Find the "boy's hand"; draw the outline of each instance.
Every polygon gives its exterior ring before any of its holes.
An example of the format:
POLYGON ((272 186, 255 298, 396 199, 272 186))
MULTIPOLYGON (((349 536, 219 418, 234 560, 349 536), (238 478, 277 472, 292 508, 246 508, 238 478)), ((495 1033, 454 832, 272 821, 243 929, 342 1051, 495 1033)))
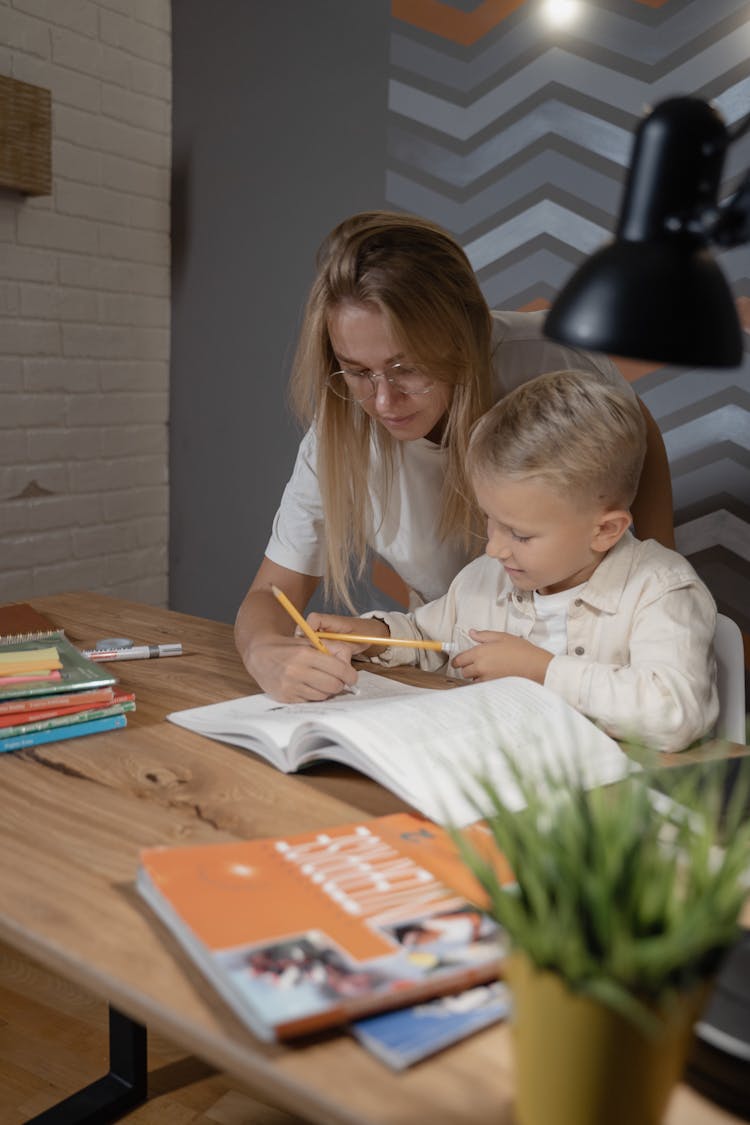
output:
POLYGON ((468 634, 477 643, 475 647, 460 653, 450 661, 453 667, 460 669, 465 678, 474 682, 481 682, 508 676, 522 676, 543 685, 548 665, 552 659, 552 654, 523 638, 496 631, 471 629, 468 634))
MULTIPOLYGON (((357 634, 382 637, 386 640, 391 636, 388 627, 381 619, 360 618, 356 617, 314 613, 307 615, 307 623, 316 631, 346 634, 357 634)), ((342 652, 348 652, 350 659, 352 655, 368 653, 376 654, 384 650, 381 645, 373 646, 366 642, 343 642, 323 639, 323 642, 328 649, 340 656, 342 652)))

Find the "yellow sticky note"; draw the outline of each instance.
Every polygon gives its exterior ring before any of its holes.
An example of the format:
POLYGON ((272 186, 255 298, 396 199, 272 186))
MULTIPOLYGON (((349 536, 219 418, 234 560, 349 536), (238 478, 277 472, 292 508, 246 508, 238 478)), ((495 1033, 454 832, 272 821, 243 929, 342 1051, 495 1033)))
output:
POLYGON ((63 667, 57 650, 54 646, 48 648, 0 653, 0 673, 7 675, 34 671, 59 669, 63 667))

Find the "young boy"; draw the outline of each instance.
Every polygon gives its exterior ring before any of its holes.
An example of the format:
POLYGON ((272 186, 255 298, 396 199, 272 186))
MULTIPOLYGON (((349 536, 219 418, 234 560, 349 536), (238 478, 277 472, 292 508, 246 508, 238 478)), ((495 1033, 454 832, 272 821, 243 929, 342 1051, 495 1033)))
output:
MULTIPOLYGON (((512 675, 529 678, 552 689, 618 739, 638 739, 660 750, 681 750, 711 729, 718 715, 713 639, 717 609, 709 592, 685 558, 652 540, 640 542, 632 536, 629 506, 635 494, 645 454, 645 427, 634 398, 582 372, 562 371, 537 377, 504 397, 474 426, 467 455, 468 470, 478 502, 488 518, 486 552, 459 572, 445 596, 408 613, 371 613, 362 618, 310 614, 312 628, 382 637, 452 641, 459 653, 450 660, 449 673, 475 682, 512 675)), ((388 666, 406 663, 436 670, 447 659, 440 653, 402 647, 342 645, 336 655, 361 654, 388 666)))

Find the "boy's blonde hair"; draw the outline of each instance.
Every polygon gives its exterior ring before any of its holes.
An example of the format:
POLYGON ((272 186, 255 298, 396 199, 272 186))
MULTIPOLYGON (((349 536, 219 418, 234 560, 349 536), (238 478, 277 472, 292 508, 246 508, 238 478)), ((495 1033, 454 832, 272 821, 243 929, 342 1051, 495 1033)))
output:
POLYGON ((328 376, 339 366, 330 341, 329 319, 336 310, 349 303, 375 307, 384 317, 408 359, 453 388, 441 444, 447 452, 439 528, 443 539, 461 541, 470 549, 478 544, 482 518, 473 502, 465 467, 465 451, 472 425, 491 404, 491 313, 465 252, 445 230, 419 216, 372 210, 348 217, 329 234, 318 252, 317 271, 306 307, 290 385, 291 403, 302 422, 315 425, 318 438, 318 474, 324 511, 326 553, 325 588, 353 611, 349 591, 353 576, 363 573, 373 518, 367 476, 376 447, 385 467, 383 486, 386 496, 393 477, 392 459, 398 443, 356 404, 337 398, 328 385, 328 376))
POLYGON ((472 477, 538 478, 574 503, 596 503, 608 508, 629 508, 636 493, 646 450, 646 426, 635 395, 626 388, 615 387, 595 375, 574 370, 564 370, 538 376, 514 390, 490 409, 473 427, 467 457, 467 470, 472 477))

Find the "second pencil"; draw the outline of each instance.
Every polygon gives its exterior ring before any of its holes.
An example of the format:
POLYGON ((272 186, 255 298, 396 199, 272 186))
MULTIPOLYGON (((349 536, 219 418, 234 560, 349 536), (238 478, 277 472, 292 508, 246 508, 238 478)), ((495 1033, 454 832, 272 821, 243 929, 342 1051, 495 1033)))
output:
POLYGON ((441 651, 449 654, 455 652, 457 647, 455 643, 429 640, 415 640, 403 638, 383 637, 352 634, 337 633, 322 631, 317 631, 317 636, 322 639, 329 640, 335 640, 353 643, 367 643, 384 647, 397 646, 436 651, 441 651))

